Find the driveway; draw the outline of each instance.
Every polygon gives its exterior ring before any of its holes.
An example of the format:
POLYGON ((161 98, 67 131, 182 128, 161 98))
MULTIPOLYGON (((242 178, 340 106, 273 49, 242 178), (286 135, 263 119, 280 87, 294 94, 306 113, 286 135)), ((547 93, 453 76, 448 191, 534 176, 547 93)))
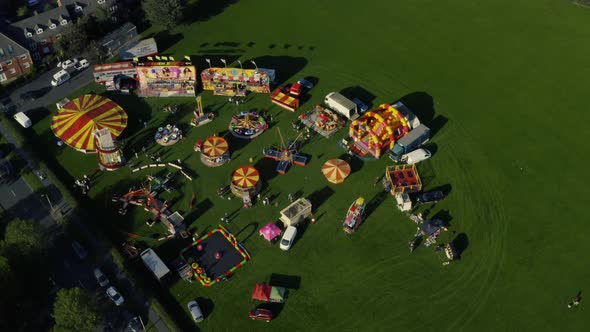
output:
POLYGON ((76 71, 73 67, 66 70, 71 74, 71 79, 59 86, 55 87, 50 86, 53 75, 60 70, 57 68, 53 69, 39 76, 39 77, 23 86, 18 88, 5 98, 11 100, 11 111, 16 112, 26 112, 45 107, 50 104, 65 97, 74 91, 94 81, 91 66, 80 71, 76 71), (27 97, 23 98, 28 93, 32 98, 27 97))

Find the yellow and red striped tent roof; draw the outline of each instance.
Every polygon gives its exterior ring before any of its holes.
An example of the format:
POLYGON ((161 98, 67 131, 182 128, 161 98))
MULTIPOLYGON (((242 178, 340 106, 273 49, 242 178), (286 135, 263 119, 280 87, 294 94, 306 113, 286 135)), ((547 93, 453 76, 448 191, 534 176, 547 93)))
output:
POLYGON ((96 129, 108 128, 114 138, 118 137, 127 126, 128 117, 124 110, 117 104, 111 100, 101 96, 88 94, 77 98, 69 102, 54 115, 52 121, 51 128, 54 134, 64 142, 74 148, 87 153, 96 151, 94 139, 94 133, 96 129))
POLYGON ((331 159, 324 163, 322 167, 322 172, 325 176, 327 180, 331 182, 336 184, 341 183, 349 176, 351 172, 351 168, 349 164, 345 161, 340 159, 331 159))
POLYGON ((232 174, 232 183, 237 186, 243 188, 250 188, 255 187, 258 182, 259 182, 260 178, 258 170, 251 166, 241 166, 235 170, 232 174))
POLYGON ((206 139, 203 143, 202 148, 202 153, 210 157, 218 157, 223 155, 227 152, 229 147, 227 142, 224 138, 217 136, 211 136, 206 139))

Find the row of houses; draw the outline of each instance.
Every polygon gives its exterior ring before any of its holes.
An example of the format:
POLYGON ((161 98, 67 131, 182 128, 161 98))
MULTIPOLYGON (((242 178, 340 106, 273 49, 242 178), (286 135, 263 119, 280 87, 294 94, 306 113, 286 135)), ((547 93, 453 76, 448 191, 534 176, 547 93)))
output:
POLYGON ((103 10, 110 15, 115 24, 120 11, 137 2, 136 0, 57 0, 57 7, 41 13, 34 12, 32 16, 5 26, 0 33, 0 84, 6 84, 31 71, 33 61, 42 61, 44 57, 53 53, 53 44, 60 39, 63 31, 80 17, 90 15, 96 15, 97 11, 103 10))

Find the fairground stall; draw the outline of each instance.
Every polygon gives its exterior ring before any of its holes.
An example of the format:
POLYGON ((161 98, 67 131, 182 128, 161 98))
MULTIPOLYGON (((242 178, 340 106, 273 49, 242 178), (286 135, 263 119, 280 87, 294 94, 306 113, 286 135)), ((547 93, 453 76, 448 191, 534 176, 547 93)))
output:
POLYGON ((205 69, 201 73, 201 78, 203 86, 203 90, 212 90, 214 95, 230 96, 245 96, 248 92, 263 93, 270 93, 271 78, 266 70, 234 68, 220 68, 214 67, 205 69))
POLYGON ((196 69, 190 61, 163 61, 159 62, 137 62, 137 76, 139 83, 139 90, 138 95, 142 97, 176 97, 187 96, 194 97, 196 84, 196 69))

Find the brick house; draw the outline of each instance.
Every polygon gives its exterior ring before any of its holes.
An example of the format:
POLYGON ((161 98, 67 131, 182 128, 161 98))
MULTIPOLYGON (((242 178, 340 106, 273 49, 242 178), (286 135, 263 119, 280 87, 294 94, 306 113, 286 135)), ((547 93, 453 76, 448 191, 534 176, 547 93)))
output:
POLYGON ((5 35, 0 32, 0 84, 4 85, 14 80, 23 75, 29 73, 33 65, 33 63, 29 51, 5 35))
POLYGON ((68 25, 72 24, 71 16, 65 7, 58 7, 42 13, 36 14, 20 21, 15 22, 6 27, 4 33, 18 42, 29 50, 34 60, 41 60, 44 56, 53 52, 53 44, 61 37, 61 33, 65 30, 68 25))

